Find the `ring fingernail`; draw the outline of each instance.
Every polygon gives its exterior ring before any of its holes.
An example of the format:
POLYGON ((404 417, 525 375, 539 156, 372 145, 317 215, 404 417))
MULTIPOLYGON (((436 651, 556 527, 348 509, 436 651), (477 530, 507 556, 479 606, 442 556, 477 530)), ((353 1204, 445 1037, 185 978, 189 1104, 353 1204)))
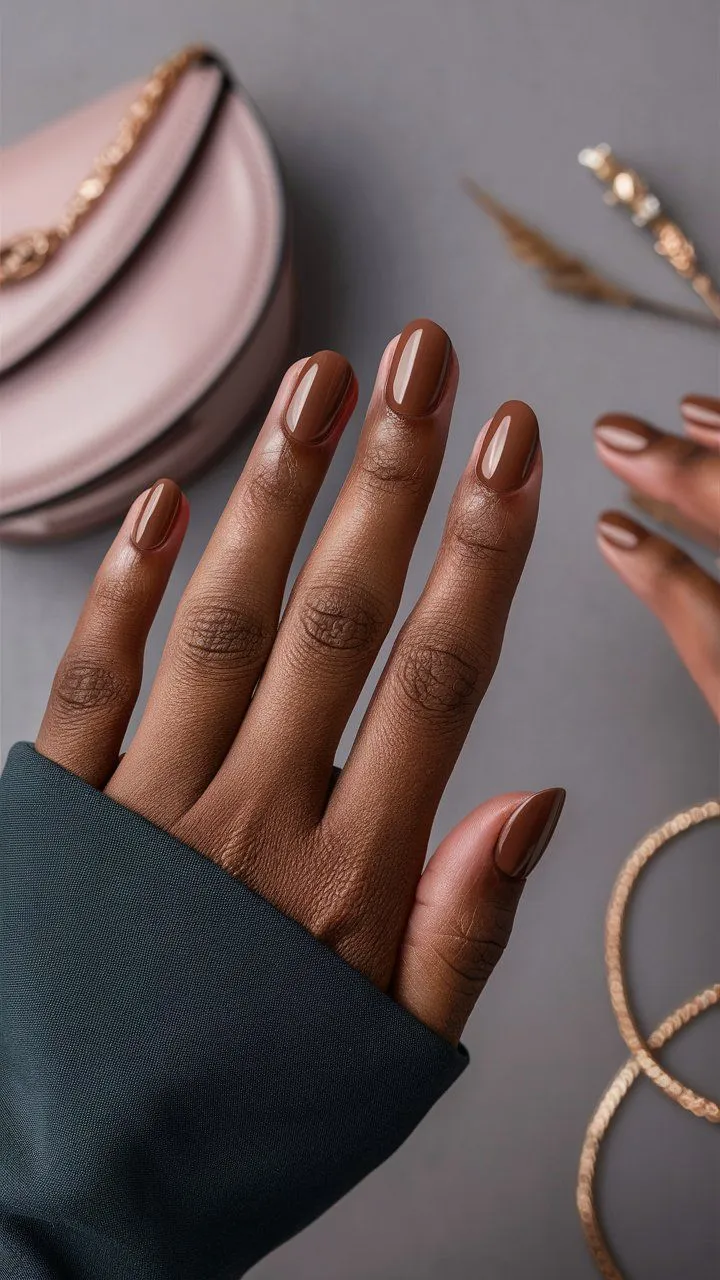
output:
POLYGON ((353 380, 353 372, 348 360, 333 351, 321 351, 308 359, 300 372, 284 416, 286 430, 293 439, 308 444, 317 444, 327 439, 337 424, 353 380))
POLYGON ((403 417, 425 417, 439 404, 446 381, 452 348, 449 337, 441 327, 426 318, 413 321, 404 328, 397 342, 386 384, 386 398, 390 408, 403 417))
POLYGON ((522 803, 509 818, 502 829, 495 848, 495 864, 504 874, 514 879, 526 878, 537 864, 548 845, 555 829, 565 803, 566 793, 563 788, 551 788, 531 796, 522 803))
POLYGON ((608 414, 600 418, 595 424, 595 434, 600 441, 607 446, 622 453, 631 454, 638 453, 646 449, 657 436, 657 432, 647 424, 628 415, 616 414, 608 414))
POLYGON ((604 512, 598 522, 598 530, 601 537, 614 546, 624 550, 630 550, 636 548, 647 535, 647 531, 640 525, 620 512, 604 512))
POLYGON ((157 481, 150 490, 140 512, 131 536, 131 540, 137 549, 143 552, 158 549, 164 544, 171 532, 180 507, 181 493, 179 488, 172 480, 164 478, 157 481))
POLYGON ((476 465, 476 473, 479 480, 495 492, 508 493, 522 486, 529 475, 535 455, 539 437, 538 424, 534 411, 522 401, 513 400, 503 403, 494 415, 483 441, 476 465))

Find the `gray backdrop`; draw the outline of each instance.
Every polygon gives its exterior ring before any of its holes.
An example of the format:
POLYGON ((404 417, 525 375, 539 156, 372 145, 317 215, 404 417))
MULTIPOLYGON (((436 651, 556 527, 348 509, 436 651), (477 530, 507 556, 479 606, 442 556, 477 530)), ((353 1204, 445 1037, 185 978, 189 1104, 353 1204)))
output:
MULTIPOLYGON (((352 359, 366 390, 385 341, 417 313, 436 317, 453 336, 463 371, 448 459, 410 572, 404 611, 424 582, 450 493, 479 427, 501 400, 518 395, 535 404, 545 437, 546 481, 538 536, 510 624, 502 663, 438 815, 438 836, 484 796, 515 787, 567 786, 570 800, 551 853, 527 890, 512 945, 467 1031, 473 1066, 396 1157, 314 1226, 259 1267, 258 1278, 309 1280, 589 1280, 593 1276, 573 1207, 576 1163, 586 1119, 625 1054, 608 1005, 602 965, 603 912, 622 857, 649 826, 716 789, 718 731, 657 625, 603 564, 594 546, 594 513, 622 493, 593 457, 590 422, 601 411, 621 407, 677 428, 677 401, 686 390, 718 391, 718 347, 712 337, 661 321, 588 309, 549 296, 501 250, 497 234, 459 189, 459 175, 469 172, 566 242, 643 288, 683 302, 686 292, 622 216, 606 210, 591 179, 575 164, 578 148, 606 139, 657 181, 720 273, 717 7, 714 0, 301 0, 121 0, 12 0, 4 22, 4 129, 7 141, 138 73, 190 38, 205 37, 224 49, 264 111, 285 160, 295 211, 303 293, 302 352, 335 345, 352 359)), ((631 1280, 706 1280, 720 1266, 718 1132, 669 1104, 643 1083, 626 1105, 608 1143, 600 1197, 611 1236, 631 1280)), ((652 870, 633 916, 629 958, 642 1021, 648 1028, 695 990, 720 977, 717 844, 708 830, 697 833, 652 870)), ((53 671, 109 534, 103 532, 67 547, 2 553, 2 746, 35 733, 53 671)), ((247 447, 191 488, 192 525, 148 655, 151 675, 174 604, 228 494, 247 447)), ((708 1015, 667 1052, 667 1060, 705 1092, 717 1091, 720 1057, 717 1015, 708 1015)), ((306 555, 334 498, 354 446, 350 428, 302 544, 306 555)))

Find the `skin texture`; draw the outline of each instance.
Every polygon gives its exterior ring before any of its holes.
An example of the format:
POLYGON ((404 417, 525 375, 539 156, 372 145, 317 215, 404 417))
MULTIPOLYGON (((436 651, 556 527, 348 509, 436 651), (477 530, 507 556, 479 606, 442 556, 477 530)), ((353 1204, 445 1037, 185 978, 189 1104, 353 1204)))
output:
MULTIPOLYGON (((656 519, 717 549, 720 543, 720 402, 710 397, 687 396, 681 404, 684 425, 692 439, 669 435, 644 422, 623 414, 606 414, 595 423, 595 443, 600 460, 629 487, 638 505, 656 519), (711 425, 717 413, 718 429, 711 425)), ((605 512, 598 521, 598 543, 605 558, 625 582, 660 619, 681 658, 715 715, 720 720, 720 584, 670 540, 651 532, 620 512, 605 512)))
POLYGON ((430 320, 413 321, 384 353, 352 466, 337 501, 280 617, 286 581, 305 521, 357 398, 357 383, 345 358, 325 351, 289 369, 236 488, 181 599, 140 725, 121 758, 123 740, 139 689, 145 640, 187 526, 188 503, 168 482, 143 544, 147 493, 137 499, 98 574, 57 674, 36 745, 38 750, 203 853, 305 926, 438 1033, 455 1042, 508 938, 528 867, 549 835, 547 804, 541 801, 537 823, 523 819, 504 848, 514 874, 507 874, 495 849, 510 818, 532 795, 521 791, 486 802, 448 836, 422 872, 436 808, 497 662, 510 605, 533 538, 543 461, 533 411, 516 401, 504 448, 513 483, 498 493, 476 469, 487 423, 459 482, 430 581, 398 636, 342 772, 333 767, 340 738, 398 608, 411 554, 440 468, 458 381, 458 362, 447 335, 430 320), (399 348, 414 334, 412 356, 400 369, 399 348))

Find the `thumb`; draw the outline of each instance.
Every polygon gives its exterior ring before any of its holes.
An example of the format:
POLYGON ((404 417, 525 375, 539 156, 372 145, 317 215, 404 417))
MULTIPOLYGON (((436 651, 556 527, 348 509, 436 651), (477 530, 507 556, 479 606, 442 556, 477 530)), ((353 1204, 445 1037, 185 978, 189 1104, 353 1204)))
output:
POLYGON ((443 1037, 457 1044, 477 999, 507 944, 525 880, 547 847, 561 813, 565 798, 565 791, 556 787, 536 793, 518 792, 491 799, 470 813, 442 842, 420 878, 393 975, 392 993, 395 1000, 443 1037))

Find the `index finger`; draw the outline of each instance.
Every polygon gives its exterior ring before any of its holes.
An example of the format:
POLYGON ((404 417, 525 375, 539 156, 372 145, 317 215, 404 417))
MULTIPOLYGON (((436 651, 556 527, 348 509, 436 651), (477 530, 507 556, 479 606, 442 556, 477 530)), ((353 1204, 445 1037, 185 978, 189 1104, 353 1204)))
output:
POLYGON ((404 912, 407 892, 412 893, 439 800, 498 660, 508 614, 533 536, 538 509, 542 463, 535 412, 520 401, 505 402, 482 431, 452 503, 439 554, 425 590, 398 637, 327 811, 326 821, 337 830, 362 832, 368 860, 386 859, 387 848, 409 851, 393 859, 393 893, 385 896, 404 912))

